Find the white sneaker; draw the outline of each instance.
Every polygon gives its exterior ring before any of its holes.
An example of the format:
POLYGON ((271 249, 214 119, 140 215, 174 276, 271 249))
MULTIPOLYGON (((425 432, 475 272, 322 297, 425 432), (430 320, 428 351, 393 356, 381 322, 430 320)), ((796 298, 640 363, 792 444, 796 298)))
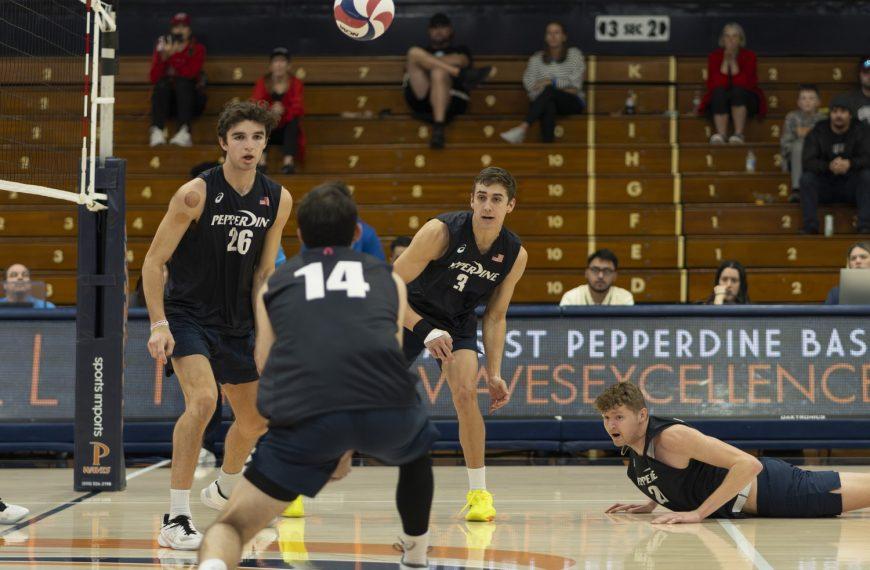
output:
POLYGON ((187 126, 182 126, 174 136, 170 139, 169 143, 173 145, 184 147, 191 147, 193 144, 191 136, 187 126))
POLYGON ((163 130, 153 125, 150 129, 150 146, 153 147, 161 145, 166 144, 166 139, 163 130))
POLYGON ((199 454, 197 466, 206 467, 212 467, 216 466, 216 459, 215 454, 205 448, 201 448, 199 454))
POLYGON ((723 144, 726 142, 725 138, 721 135, 717 133, 711 136, 709 143, 712 144, 723 144))
POLYGON ((222 510, 228 501, 228 497, 224 495, 219 486, 217 479, 208 486, 202 489, 200 496, 203 504, 211 509, 222 510))
POLYGON ((519 144, 524 142, 525 136, 527 131, 520 126, 518 126, 501 133, 500 137, 507 142, 513 144, 519 144))
POLYGON ((203 536, 194 526, 190 517, 186 515, 178 515, 170 520, 169 514, 164 514, 163 525, 158 536, 158 544, 164 548, 169 548, 177 550, 198 550, 200 546, 203 536))
POLYGON ((404 542, 400 537, 397 542, 393 544, 393 548, 401 553, 402 555, 400 559, 400 570, 414 570, 422 568, 428 568, 428 560, 426 564, 413 564, 405 562, 405 553, 406 553, 418 546, 416 542, 404 542))
POLYGON ((12 504, 8 504, 0 501, 0 524, 13 524, 18 522, 28 515, 31 512, 27 508, 12 504))

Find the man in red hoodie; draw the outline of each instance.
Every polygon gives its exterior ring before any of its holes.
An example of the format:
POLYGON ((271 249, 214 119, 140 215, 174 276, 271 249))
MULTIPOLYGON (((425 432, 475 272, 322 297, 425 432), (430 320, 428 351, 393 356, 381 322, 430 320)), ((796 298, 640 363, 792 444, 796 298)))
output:
POLYGON ((192 35, 189 15, 185 13, 176 13, 170 21, 170 35, 159 37, 153 54, 150 75, 151 82, 154 86, 152 97, 152 125, 150 129, 150 146, 154 147, 166 143, 164 131, 166 121, 173 110, 179 125, 177 133, 169 140, 170 144, 186 147, 191 146, 190 123, 195 114, 197 98, 197 85, 205 59, 206 49, 192 35))

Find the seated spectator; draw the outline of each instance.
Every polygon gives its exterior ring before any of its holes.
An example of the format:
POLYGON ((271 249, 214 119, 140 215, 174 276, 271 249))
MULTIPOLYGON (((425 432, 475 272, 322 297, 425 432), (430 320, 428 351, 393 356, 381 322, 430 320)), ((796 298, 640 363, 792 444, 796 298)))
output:
POLYGON ((560 306, 587 305, 595 305, 630 306, 635 304, 632 294, 627 290, 614 286, 617 277, 618 261, 617 257, 610 249, 600 249, 589 256, 585 273, 587 284, 579 286, 565 293, 560 302, 560 306))
MULTIPOLYGON (((850 246, 847 255, 847 260, 846 267, 850 269, 870 269, 870 242, 858 242, 850 246)), ((840 304, 839 295, 840 291, 839 286, 835 286, 829 292, 824 303, 826 305, 836 305, 840 304)))
POLYGON ((176 117, 179 127, 177 133, 169 140, 170 144, 186 147, 192 146, 190 127, 192 119, 202 113, 205 107, 205 77, 202 71, 206 53, 205 47, 192 36, 189 14, 179 12, 170 20, 170 35, 159 37, 153 54, 149 80, 154 86, 152 96, 152 125, 150 131, 150 147, 166 144, 164 130, 167 119, 171 116, 176 117))
POLYGON ((410 244, 412 240, 407 236, 398 236, 391 242, 390 247, 391 254, 390 263, 394 264, 399 257, 410 244))
MULTIPOLYGON (((253 90, 252 99, 269 108, 277 117, 277 127, 272 130, 268 143, 281 146, 283 154, 282 174, 294 174, 296 161, 304 152, 304 137, 300 122, 304 115, 303 86, 302 81, 290 74, 290 56, 287 48, 279 47, 272 50, 269 67, 269 73, 258 79, 253 90)), ((267 153, 263 152, 259 168, 262 172, 266 172, 267 153)))
POLYGON ((368 254, 385 261, 386 259, 381 242, 374 228, 359 218, 357 223, 361 230, 361 236, 359 240, 353 243, 351 247, 356 251, 368 254))
POLYGON ((559 22, 551 22, 546 26, 545 39, 545 49, 531 56, 523 75, 523 84, 531 101, 527 116, 521 124, 501 134, 502 139, 513 144, 524 142, 529 126, 540 119, 542 142, 552 143, 555 139, 556 116, 581 114, 586 109, 582 91, 582 85, 585 64, 582 52, 576 47, 568 47, 564 26, 559 22))
POLYGON ((803 172, 800 181, 800 199, 803 217, 802 234, 819 234, 818 203, 850 203, 858 206, 858 233, 870 233, 870 138, 867 127, 852 118, 847 97, 843 94, 835 96, 831 104, 829 121, 818 122, 805 139, 802 158, 803 172))
POLYGON ((861 60, 859 64, 859 84, 856 89, 847 93, 849 107, 853 118, 863 122, 866 125, 870 125, 870 56, 861 60))
POLYGON ((722 261, 715 275, 713 292, 703 304, 712 305, 751 304, 748 294, 748 281, 746 271, 743 265, 737 261, 722 261))
POLYGON ((0 299, 0 304, 6 304, 10 303, 21 304, 29 304, 35 309, 54 309, 55 305, 43 299, 41 299, 33 295, 33 288, 28 268, 22 264, 12 264, 7 268, 5 280, 3 285, 6 296, 0 299))
POLYGON ((486 79, 493 68, 488 66, 473 70, 471 53, 468 47, 453 45, 454 34, 451 22, 444 13, 436 13, 431 17, 428 27, 429 45, 424 48, 413 46, 407 51, 405 79, 403 83, 405 99, 416 117, 434 124, 429 144, 432 149, 444 148, 445 141, 444 129, 447 122, 456 116, 464 113, 467 109, 470 91, 486 79))
POLYGON ((764 116, 768 107, 763 93, 758 87, 756 54, 745 48, 746 40, 742 27, 736 23, 729 23, 724 26, 719 39, 720 48, 713 51, 708 57, 707 90, 698 109, 699 114, 712 115, 714 125, 716 132, 711 136, 710 143, 715 144, 731 143, 740 144, 745 141, 744 130, 747 118, 755 115, 764 116), (727 137, 729 114, 733 122, 734 133, 727 137))
POLYGON ((792 193, 789 199, 790 203, 799 201, 800 178, 802 171, 802 155, 804 139, 809 132, 816 123, 825 119, 824 115, 819 112, 820 101, 817 87, 813 85, 800 85, 797 103, 798 109, 791 111, 786 115, 780 138, 781 152, 783 159, 782 165, 785 172, 790 172, 792 193))

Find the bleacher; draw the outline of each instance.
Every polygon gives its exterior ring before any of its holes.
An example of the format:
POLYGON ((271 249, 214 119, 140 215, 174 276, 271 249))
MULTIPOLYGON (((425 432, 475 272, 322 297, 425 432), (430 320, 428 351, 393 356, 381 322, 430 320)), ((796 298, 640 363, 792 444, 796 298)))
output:
MULTIPOLYGON (((498 134, 520 120, 529 102, 519 83, 526 57, 481 58, 477 64, 496 67, 491 81, 473 93, 469 113, 448 126, 446 150, 428 149, 429 127, 409 117, 400 86, 403 69, 402 58, 299 58, 293 61, 296 74, 306 82, 304 127, 309 141, 306 160, 294 176, 274 175, 298 200, 308 188, 325 179, 340 178, 351 184, 363 218, 375 227, 386 244, 395 235, 411 235, 433 214, 467 206, 471 179, 484 165, 506 166, 520 180, 519 207, 508 217, 508 225, 523 237, 531 258, 515 297, 518 302, 552 303, 581 281, 587 253, 608 246, 620 256, 620 285, 633 291, 637 302, 690 302, 705 298, 711 290, 713 270, 722 259, 738 259, 748 267, 752 301, 770 303, 819 303, 835 282, 853 231, 854 211, 844 207, 821 209, 835 216, 835 238, 796 235, 802 221, 798 205, 788 203, 788 177, 782 172, 778 144, 783 115, 795 105, 797 83, 818 83, 824 103, 851 85, 853 64, 849 58, 760 58, 759 75, 771 111, 764 121, 750 121, 745 146, 710 146, 708 121, 692 115, 693 102, 702 91, 706 64, 704 58, 587 56, 586 94, 589 114, 559 120, 556 145, 537 144, 537 131, 533 129, 526 145, 510 146, 498 134), (746 154, 751 149, 757 157, 755 172, 746 173, 746 154), (635 93, 635 114, 623 114, 628 94, 635 93)), ((116 91, 115 154, 127 159, 128 256, 132 285, 171 194, 186 181, 191 166, 220 158, 213 121, 226 101, 248 98, 253 82, 266 69, 262 57, 212 57, 205 66, 210 82, 207 114, 193 124, 194 148, 147 147, 150 101, 147 57, 123 57, 116 91)), ((50 299, 57 304, 75 303, 76 209, 34 196, 1 192, 0 197, 0 268, 19 261, 31 268, 34 278, 47 281, 50 299)), ((52 131, 39 128, 41 120, 59 111, 81 109, 79 90, 71 86, 68 98, 29 84, 14 88, 34 101, 30 115, 9 125, 19 139, 30 139, 38 130, 41 142, 52 143, 52 131)), ((294 222, 285 228, 284 246, 289 255, 298 250, 294 222)), ((70 169, 78 165, 78 150, 70 149, 70 169)), ((271 149, 270 164, 278 164, 278 149, 271 149)), ((68 129, 81 128, 71 120, 68 129)))

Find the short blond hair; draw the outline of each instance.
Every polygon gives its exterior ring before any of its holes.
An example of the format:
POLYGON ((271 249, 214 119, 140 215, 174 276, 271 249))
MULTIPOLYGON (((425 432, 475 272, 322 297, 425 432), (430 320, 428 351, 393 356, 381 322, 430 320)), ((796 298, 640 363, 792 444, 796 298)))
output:
POLYGON ((633 411, 638 412, 642 409, 647 407, 642 391, 636 385, 629 382, 617 382, 606 389, 595 399, 595 407, 602 414, 619 406, 624 405, 633 411))
POLYGON ((744 30, 740 24, 735 22, 731 22, 724 25, 720 33, 718 45, 721 47, 724 47, 724 35, 727 29, 731 28, 735 29, 738 33, 740 37, 739 44, 740 47, 745 47, 746 43, 746 36, 744 30))

